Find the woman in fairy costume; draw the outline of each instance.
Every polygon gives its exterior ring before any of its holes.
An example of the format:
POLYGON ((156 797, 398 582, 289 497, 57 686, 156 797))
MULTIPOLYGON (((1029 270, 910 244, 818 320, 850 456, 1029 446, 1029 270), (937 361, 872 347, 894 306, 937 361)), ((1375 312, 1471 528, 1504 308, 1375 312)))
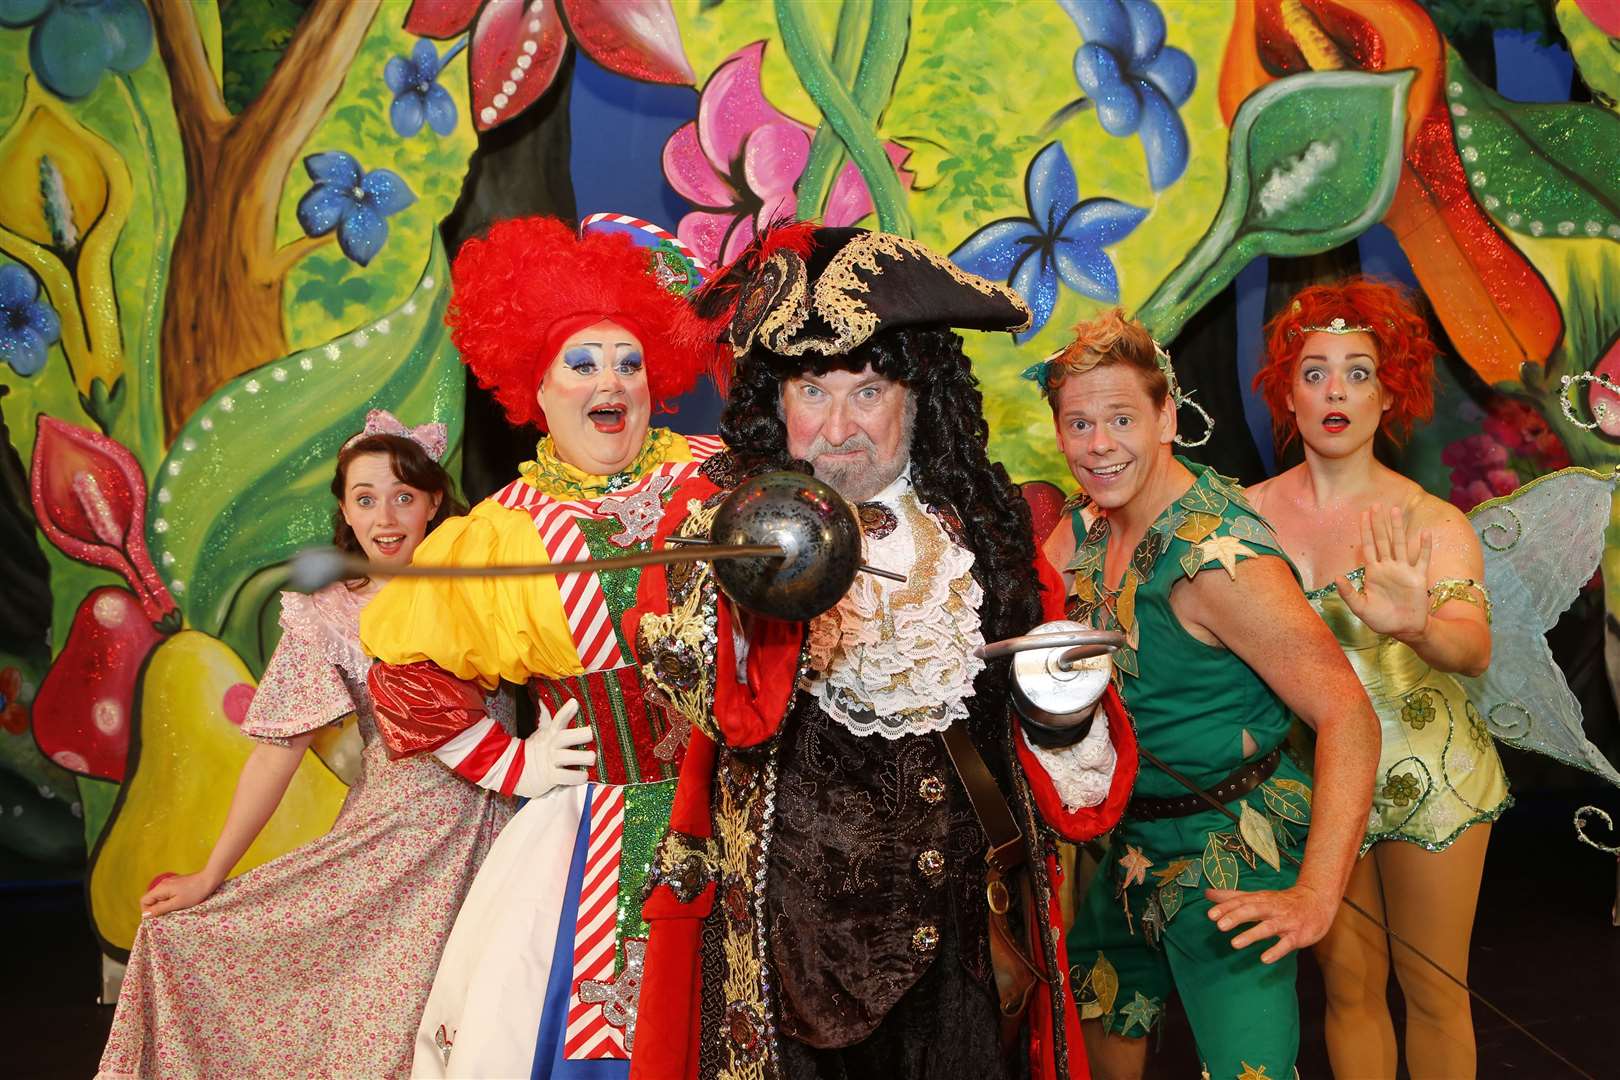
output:
MULTIPOLYGON (((1491 823, 1510 805, 1507 781, 1488 728, 1455 676, 1478 676, 1491 660, 1490 605, 1483 586, 1485 564, 1476 532, 1462 512, 1377 461, 1373 448, 1380 431, 1400 435, 1433 412, 1433 344, 1424 319, 1401 290, 1383 282, 1358 278, 1302 290, 1266 328, 1267 358, 1254 382, 1270 406, 1279 443, 1302 439, 1305 462, 1249 490, 1252 503, 1264 514, 1303 578, 1309 600, 1334 632, 1368 692, 1381 721, 1383 745, 1368 832, 1346 894, 1459 977, 1466 977, 1469 944, 1491 823)), ((1327 1043, 1334 1072, 1341 1076, 1395 1075, 1398 1046, 1385 996, 1392 965, 1407 1003, 1405 1054, 1412 1077, 1466 1077, 1475 1072, 1475 1045, 1467 993, 1405 949, 1392 949, 1382 929, 1344 909, 1317 949, 1327 990, 1327 1043)))
MULTIPOLYGON (((435 755, 475 784, 531 798, 503 833, 458 918, 418 1032, 415 1076, 564 1076, 575 1068, 624 1075, 633 1035, 641 944, 640 879, 667 818, 687 733, 650 716, 620 619, 636 595, 639 569, 553 576, 400 580, 386 588, 362 624, 364 646, 380 660, 370 676, 394 753, 435 755), (509 737, 482 714, 483 692, 501 680, 527 685, 538 706, 540 729, 525 741, 509 737)), ((533 423, 548 432, 518 477, 418 550, 416 565, 483 565, 599 559, 647 551, 675 487, 721 444, 650 426, 651 414, 691 387, 708 359, 683 294, 697 284, 700 266, 672 237, 633 219, 597 214, 579 236, 555 218, 504 221, 464 246, 452 264, 452 337, 475 376, 494 392, 514 424, 533 423)))
MULTIPOLYGON (((382 588, 380 580, 338 581, 310 595, 282 593, 281 636, 240 729, 260 742, 242 770, 225 824, 204 868, 192 874, 162 876, 141 899, 142 914, 100 1071, 102 1077, 352 1076, 403 1077, 409 1075, 414 1032, 455 912, 511 807, 509 800, 468 785, 433 760, 389 762, 377 731, 358 632, 361 613, 382 588), (273 814, 316 731, 353 713, 364 745, 358 774, 330 833, 227 882, 226 876, 273 814)), ((437 460, 446 452, 446 428, 437 424, 408 429, 388 413, 376 410, 339 455, 332 489, 339 503, 334 543, 383 566, 407 564, 424 536, 456 512, 450 479, 437 460)))

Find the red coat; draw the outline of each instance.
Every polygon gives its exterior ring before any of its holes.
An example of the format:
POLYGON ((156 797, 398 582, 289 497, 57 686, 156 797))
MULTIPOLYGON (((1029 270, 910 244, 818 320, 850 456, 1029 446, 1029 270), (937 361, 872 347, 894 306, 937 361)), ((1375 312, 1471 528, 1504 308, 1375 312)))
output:
MULTIPOLYGON (((776 734, 792 699, 806 626, 761 619, 752 620, 743 680, 738 680, 730 602, 721 594, 715 604, 713 693, 707 734, 694 724, 674 799, 669 830, 700 843, 714 841, 715 772, 730 748, 758 746, 776 734)), ((699 935, 716 902, 717 885, 712 881, 683 899, 668 882, 658 882, 642 908, 650 928, 631 1065, 631 1080, 697 1080, 702 968, 699 935)), ((1013 740, 1038 813, 1046 825, 1071 842, 1091 839, 1109 830, 1122 816, 1138 767, 1134 730, 1123 704, 1111 686, 1103 701, 1118 759, 1110 793, 1102 805, 1068 812, 1045 769, 1020 737, 1013 740)), ((1070 1080, 1089 1078, 1068 971, 1054 972, 1054 994, 1038 994, 1030 1010, 1028 1026, 1032 1077, 1058 1080, 1054 1040, 1054 997, 1060 1005, 1070 1080)), ((669 614, 666 568, 652 566, 642 576, 637 605, 624 616, 625 637, 644 649, 637 633, 643 616, 669 614)), ((687 511, 721 490, 702 474, 689 480, 673 499, 654 546, 661 547, 686 519, 687 511)), ((1039 554, 1035 570, 1041 583, 1044 619, 1063 618, 1064 589, 1058 576, 1039 554)), ((1045 917, 1056 938, 1060 970, 1066 968, 1061 917, 1055 889, 1045 917)), ((1031 856, 1045 859, 1047 881, 1060 881, 1060 871, 1049 845, 1030 839, 1031 856)))

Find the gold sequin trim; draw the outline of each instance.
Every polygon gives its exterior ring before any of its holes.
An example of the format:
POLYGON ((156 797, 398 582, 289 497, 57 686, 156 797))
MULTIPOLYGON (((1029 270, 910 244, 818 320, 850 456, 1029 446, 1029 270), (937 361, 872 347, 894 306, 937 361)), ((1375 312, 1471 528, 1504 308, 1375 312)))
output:
MULTIPOLYGON (((809 299, 807 287, 807 271, 801 259, 794 252, 779 252, 772 256, 771 262, 780 265, 784 283, 783 292, 778 301, 762 320, 756 335, 767 342, 789 339, 803 328, 809 317, 809 299)), ((752 339, 743 348, 752 347, 752 339)))
POLYGON ((811 351, 824 355, 843 355, 868 339, 876 331, 881 319, 861 298, 871 287, 856 270, 863 270, 872 277, 882 276, 884 269, 879 263, 880 255, 897 262, 909 257, 924 260, 949 275, 955 281, 988 296, 1002 299, 1024 313, 1024 322, 1008 330, 1014 333, 1027 329, 1032 322, 1028 306, 1014 291, 967 272, 919 243, 891 234, 873 231, 854 238, 833 256, 813 287, 813 310, 836 331, 832 338, 810 336, 794 342, 763 327, 759 336, 773 352, 794 357, 811 351))
MULTIPOLYGON (((690 658, 705 658, 714 655, 713 635, 715 630, 710 582, 711 564, 705 561, 696 563, 697 578, 667 614, 644 613, 638 627, 638 637, 651 645, 649 661, 641 665, 642 679, 661 692, 677 715, 712 739, 720 739, 711 712, 714 684, 713 665, 706 665, 704 672, 691 687, 683 688, 664 676, 659 664, 660 654, 673 648, 684 649, 690 658)), ((695 499, 688 502, 688 515, 677 531, 682 536, 708 536, 720 504, 704 508, 695 499)))
MULTIPOLYGON (((754 920, 720 915, 725 969, 722 994, 731 1004, 728 1013, 734 1025, 745 1018, 752 1037, 746 1043, 770 1038, 764 1030, 768 1013, 762 986, 764 972, 754 943, 754 920)), ((751 822, 750 804, 745 794, 741 800, 724 778, 716 778, 717 798, 713 816, 720 888, 736 887, 747 890, 755 868, 750 865, 749 855, 761 841, 751 822)), ((727 1057, 719 1069, 719 1080, 764 1080, 771 1051, 770 1045, 743 1045, 733 1036, 720 1040, 727 1057)), ((717 905, 723 906, 725 898, 717 896, 717 905)))
POLYGON ((1488 624, 1491 620, 1492 614, 1491 601, 1483 585, 1471 579, 1454 578, 1437 581, 1428 591, 1431 601, 1429 610, 1432 613, 1451 600, 1458 600, 1482 607, 1488 624))

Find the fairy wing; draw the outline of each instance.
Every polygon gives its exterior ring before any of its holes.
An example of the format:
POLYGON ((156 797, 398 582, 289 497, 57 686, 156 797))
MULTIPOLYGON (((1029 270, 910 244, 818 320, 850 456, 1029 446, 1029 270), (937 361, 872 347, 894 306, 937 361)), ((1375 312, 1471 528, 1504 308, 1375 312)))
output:
POLYGON ((1597 775, 1620 787, 1620 772, 1584 734, 1581 710, 1544 637, 1598 567, 1619 474, 1571 467, 1539 478, 1506 496, 1483 503, 1468 515, 1484 552, 1485 582, 1492 604, 1492 661, 1480 678, 1459 678, 1495 737, 1514 747, 1534 751, 1597 775))

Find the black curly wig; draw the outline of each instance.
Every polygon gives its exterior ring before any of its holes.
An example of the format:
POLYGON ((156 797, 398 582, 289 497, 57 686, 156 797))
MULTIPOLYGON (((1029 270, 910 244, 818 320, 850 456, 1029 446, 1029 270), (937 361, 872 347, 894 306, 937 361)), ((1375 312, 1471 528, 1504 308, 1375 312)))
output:
MULTIPOLYGON (((1002 466, 987 456, 988 425, 984 418, 982 395, 960 336, 946 328, 906 328, 879 333, 846 355, 786 357, 757 346, 739 359, 733 371, 727 403, 721 417, 720 433, 745 473, 788 467, 810 473, 809 464, 791 458, 779 405, 782 382, 805 373, 821 375, 834 370, 860 372, 870 365, 875 373, 904 385, 913 393, 917 418, 910 448, 911 478, 920 498, 937 511, 950 511, 961 522, 965 542, 975 556, 975 573, 986 596, 980 614, 985 639, 992 641, 1025 633, 1042 620, 1042 610, 1034 572, 1035 546, 1029 508, 1002 466)), ((1005 683, 1005 664, 989 668, 993 682, 1005 683)))

